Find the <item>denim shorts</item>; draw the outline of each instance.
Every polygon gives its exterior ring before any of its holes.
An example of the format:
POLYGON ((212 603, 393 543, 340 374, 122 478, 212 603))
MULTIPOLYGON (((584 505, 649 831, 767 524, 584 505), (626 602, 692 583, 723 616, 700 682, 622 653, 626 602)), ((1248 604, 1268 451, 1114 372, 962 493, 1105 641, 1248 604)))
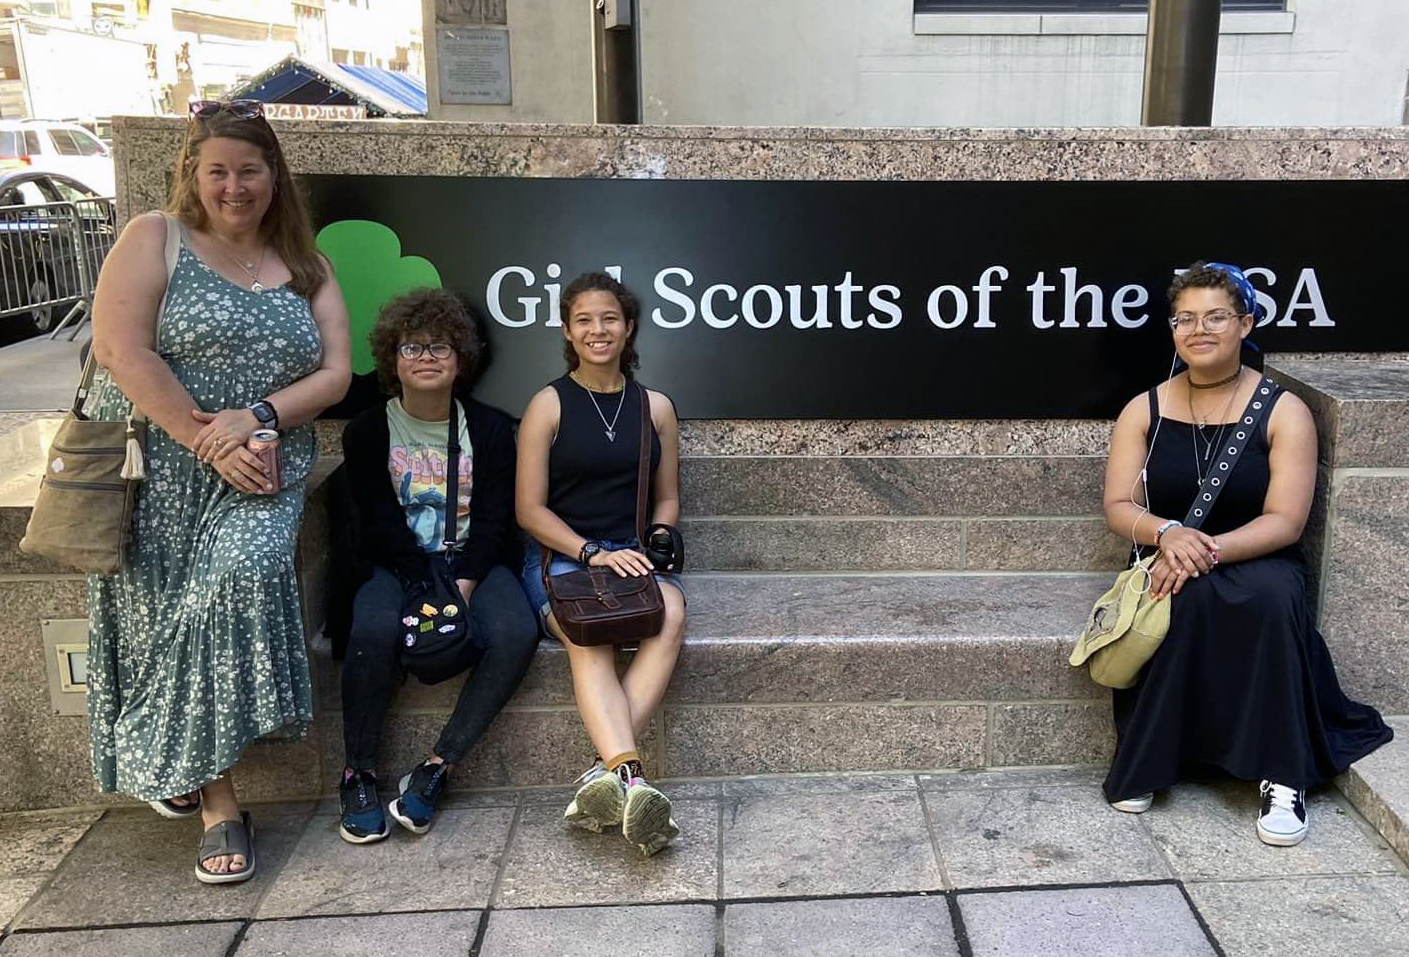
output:
MULTIPOLYGON (((541 563, 541 547, 534 541, 528 538, 524 552, 525 556, 522 574, 522 583, 531 605, 537 611, 541 625, 545 623, 550 610, 550 606, 542 578, 541 563)), ((549 575, 556 576, 587 568, 572 558, 555 552, 550 560, 549 575)), ((638 541, 634 537, 627 540, 604 540, 598 542, 604 550, 639 549, 638 541)), ((656 572, 655 577, 658 583, 672 585, 685 596, 683 585, 679 574, 656 572)))

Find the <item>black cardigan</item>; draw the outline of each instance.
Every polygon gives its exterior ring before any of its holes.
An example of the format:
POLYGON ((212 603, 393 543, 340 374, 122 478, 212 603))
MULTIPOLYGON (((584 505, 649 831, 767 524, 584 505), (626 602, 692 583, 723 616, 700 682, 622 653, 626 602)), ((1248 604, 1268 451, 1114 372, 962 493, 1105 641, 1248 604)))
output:
MULTIPOLYGON (((384 567, 404 581, 427 580, 429 573, 428 555, 418 545, 395 494, 388 472, 389 430, 384 402, 350 420, 343 433, 344 462, 351 494, 355 546, 363 578, 370 576, 371 566, 384 567)), ((514 512, 516 449, 512 422, 507 415, 468 397, 458 396, 465 412, 472 451, 473 473, 469 532, 452 564, 455 577, 482 581, 494 564, 506 564, 517 573, 517 539, 514 512)))

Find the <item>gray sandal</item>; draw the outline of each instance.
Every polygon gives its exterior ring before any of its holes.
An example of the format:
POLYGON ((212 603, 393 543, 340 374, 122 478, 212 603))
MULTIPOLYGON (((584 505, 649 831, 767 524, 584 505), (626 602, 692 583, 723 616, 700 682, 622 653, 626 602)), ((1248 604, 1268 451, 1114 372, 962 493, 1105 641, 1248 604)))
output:
POLYGON ((208 884, 218 884, 242 882, 254 876, 256 863, 254 852, 254 827, 249 813, 242 810, 240 820, 229 820, 218 822, 203 834, 199 849, 195 875, 198 881, 208 884), (205 862, 216 856, 239 855, 245 857, 246 865, 242 870, 226 873, 216 873, 205 868, 205 862))

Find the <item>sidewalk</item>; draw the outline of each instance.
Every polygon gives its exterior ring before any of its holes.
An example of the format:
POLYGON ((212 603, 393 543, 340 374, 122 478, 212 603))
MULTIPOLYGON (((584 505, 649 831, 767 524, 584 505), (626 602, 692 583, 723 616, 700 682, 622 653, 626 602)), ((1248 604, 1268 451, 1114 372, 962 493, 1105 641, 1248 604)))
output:
POLYGON ((67 331, 53 342, 45 335, 0 347, 0 411, 65 411, 71 403, 81 370, 78 357, 82 346, 91 333, 85 330, 74 342, 67 341, 67 331))
POLYGON ((1245 783, 1188 784, 1162 796, 1145 816, 1109 810, 1099 793, 1100 769, 1082 768, 908 775, 780 777, 668 784, 683 832, 680 844, 647 861, 615 832, 598 836, 564 828, 560 819, 568 789, 452 793, 431 834, 419 839, 399 830, 376 846, 348 846, 335 833, 336 800, 255 806, 259 874, 247 884, 204 888, 191 876, 199 829, 195 822, 168 822, 141 808, 0 816, 0 948, 0 957, 46 954, 174 957, 354 954, 503 957, 582 955, 693 957, 772 955, 1004 955, 1008 957, 1259 954, 1400 957, 1409 951, 1409 879, 1404 864, 1334 788, 1310 795, 1311 836, 1297 849, 1266 848, 1255 838, 1256 787, 1245 783))

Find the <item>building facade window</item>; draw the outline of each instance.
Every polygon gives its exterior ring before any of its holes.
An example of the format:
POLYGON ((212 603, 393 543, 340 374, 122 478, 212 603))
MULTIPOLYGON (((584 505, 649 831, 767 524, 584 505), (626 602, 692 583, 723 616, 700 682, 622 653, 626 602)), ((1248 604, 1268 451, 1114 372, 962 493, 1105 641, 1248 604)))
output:
MULTIPOLYGON (((1001 13, 1085 13, 1100 14, 1147 13, 1149 5, 1148 0, 914 0, 914 13, 922 14, 962 13, 966 14, 1001 13)), ((1282 11, 1286 9, 1286 0, 1223 0, 1222 11, 1282 11)))

